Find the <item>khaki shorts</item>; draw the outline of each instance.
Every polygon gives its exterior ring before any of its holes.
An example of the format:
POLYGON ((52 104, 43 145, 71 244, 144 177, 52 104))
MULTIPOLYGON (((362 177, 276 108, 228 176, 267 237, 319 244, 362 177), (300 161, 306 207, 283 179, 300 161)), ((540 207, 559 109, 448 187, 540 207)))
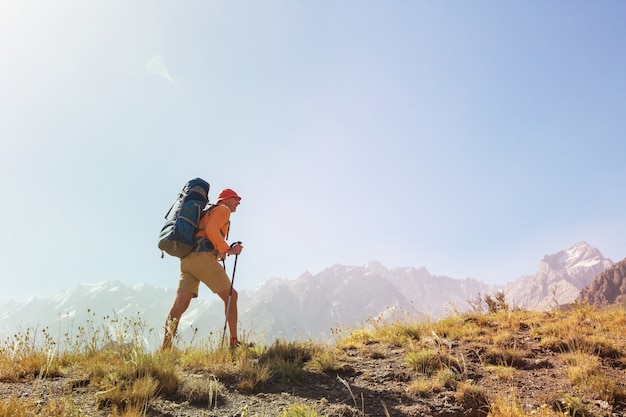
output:
POLYGON ((177 292, 190 292, 194 294, 194 298, 198 296, 199 285, 201 281, 210 288, 213 293, 219 293, 230 288, 230 281, 223 267, 219 262, 215 254, 211 252, 195 252, 181 259, 180 267, 181 271, 177 292))

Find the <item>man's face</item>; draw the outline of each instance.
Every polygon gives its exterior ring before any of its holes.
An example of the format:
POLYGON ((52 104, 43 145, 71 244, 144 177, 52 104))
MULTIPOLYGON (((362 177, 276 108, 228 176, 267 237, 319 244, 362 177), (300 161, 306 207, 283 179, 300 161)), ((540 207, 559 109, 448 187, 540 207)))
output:
POLYGON ((237 208, 237 207, 240 203, 240 199, 236 197, 232 197, 225 199, 222 203, 228 207, 230 207, 229 208, 231 212, 235 212, 237 208))

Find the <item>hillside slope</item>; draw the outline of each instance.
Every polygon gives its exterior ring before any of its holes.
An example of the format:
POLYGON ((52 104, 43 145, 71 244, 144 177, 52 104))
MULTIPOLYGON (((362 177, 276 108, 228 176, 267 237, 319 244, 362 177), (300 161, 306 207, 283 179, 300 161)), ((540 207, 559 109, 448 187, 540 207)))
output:
MULTIPOLYGON (((334 365, 323 370, 314 368, 315 359, 303 357, 301 371, 286 377, 275 368, 273 376, 250 389, 244 389, 240 383, 245 377, 243 363, 232 363, 234 372, 218 375, 211 371, 178 364, 182 388, 186 382, 201 386, 218 380, 225 386, 212 406, 206 397, 191 401, 179 390, 146 402, 145 417, 194 416, 384 416, 485 417, 489 411, 493 417, 538 415, 555 417, 560 411, 582 416, 621 416, 626 410, 626 315, 622 310, 600 311, 585 306, 571 311, 557 311, 548 313, 505 310, 486 314, 472 313, 448 318, 436 323, 380 325, 346 334, 335 345, 318 347, 332 354, 334 365)), ((0 398, 5 404, 22 400, 26 410, 31 403, 40 409, 61 398, 75 415, 96 417, 111 415, 111 405, 96 406, 96 398, 104 392, 98 391, 95 378, 69 367, 60 375, 40 378, 23 376, 14 381, 5 375, 0 385, 0 398)), ((200 362, 210 352, 194 356, 200 362)), ((251 363, 262 363, 265 358, 261 355, 251 363)), ((292 353, 305 343, 290 347, 292 353)), ((245 351, 254 347, 239 347, 245 351)))

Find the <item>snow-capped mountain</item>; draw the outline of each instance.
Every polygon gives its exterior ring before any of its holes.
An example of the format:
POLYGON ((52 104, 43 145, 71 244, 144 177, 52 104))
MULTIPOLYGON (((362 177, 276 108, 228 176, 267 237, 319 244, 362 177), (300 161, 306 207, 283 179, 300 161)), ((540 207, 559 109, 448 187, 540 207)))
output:
MULTIPOLYGON (((467 301, 478 296, 504 290, 508 304, 528 309, 548 309, 574 301, 582 289, 613 264, 596 249, 581 241, 569 249, 544 256, 535 275, 524 276, 505 286, 490 286, 476 279, 458 279, 431 275, 426 268, 409 267, 388 269, 378 262, 371 262, 363 266, 334 265, 314 275, 307 272, 295 280, 271 279, 255 290, 239 291, 239 314, 240 328, 250 340, 270 342, 276 339, 327 341, 332 340, 333 329, 344 330, 363 325, 370 319, 387 317, 398 318, 404 314, 437 318, 455 310, 463 311, 470 307, 467 301)), ((75 334, 78 326, 119 326, 127 316, 143 323, 148 346, 153 349, 160 345, 164 321, 175 295, 175 290, 156 288, 146 284, 127 286, 117 280, 91 285, 84 284, 48 299, 32 299, 25 303, 8 303, 0 307, 0 337, 28 328, 48 329, 51 334, 75 334)), ((223 303, 215 296, 207 300, 195 299, 181 319, 179 334, 183 343, 211 338, 213 342, 219 341, 224 323, 223 303)))
POLYGON ((538 271, 533 275, 520 277, 514 282, 504 286, 505 297, 514 305, 525 309, 546 310, 575 301, 582 289, 586 287, 599 275, 605 270, 613 265, 612 261, 604 257, 599 250, 590 246, 585 242, 579 242, 570 248, 544 257, 539 263, 538 271))

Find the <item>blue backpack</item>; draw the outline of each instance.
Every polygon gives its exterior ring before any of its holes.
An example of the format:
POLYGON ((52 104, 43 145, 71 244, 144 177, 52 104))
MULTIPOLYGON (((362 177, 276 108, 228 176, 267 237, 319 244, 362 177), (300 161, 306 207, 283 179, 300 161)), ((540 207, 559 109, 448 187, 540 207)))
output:
POLYGON ((164 226, 161 230, 159 237, 158 246, 162 253, 161 257, 163 258, 165 252, 172 256, 182 258, 191 253, 194 247, 194 236, 198 226, 203 210, 208 203, 208 195, 210 187, 209 183, 200 178, 196 178, 187 182, 175 201, 165 216, 166 221, 164 226))

